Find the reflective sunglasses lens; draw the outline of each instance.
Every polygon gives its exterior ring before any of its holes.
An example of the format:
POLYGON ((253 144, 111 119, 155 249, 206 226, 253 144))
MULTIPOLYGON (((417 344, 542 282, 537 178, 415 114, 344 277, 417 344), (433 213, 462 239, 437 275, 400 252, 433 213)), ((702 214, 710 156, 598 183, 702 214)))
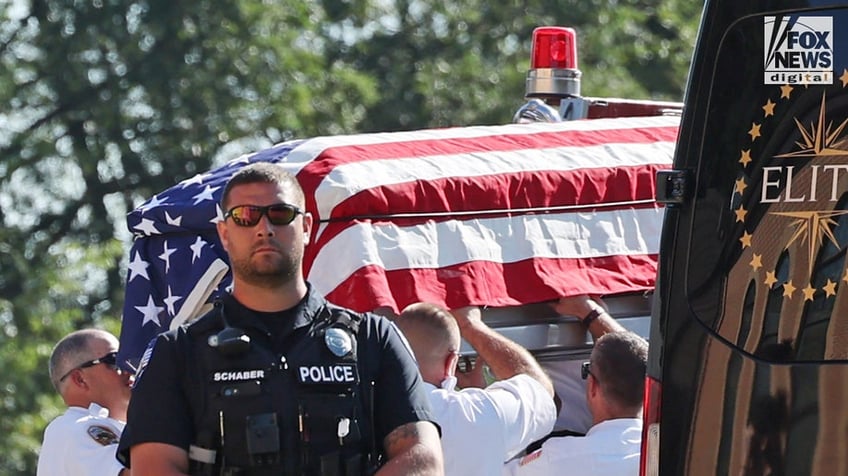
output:
POLYGON ((113 366, 117 366, 117 354, 118 353, 112 352, 101 358, 99 360, 103 363, 107 365, 113 366))
POLYGON ((272 205, 267 208, 267 215, 270 222, 274 225, 287 225, 293 221, 297 214, 296 210, 294 208, 284 205, 272 205))
POLYGON ((245 205, 243 206, 238 206, 231 209, 229 213, 235 223, 240 226, 249 227, 255 226, 261 218, 263 209, 255 206, 249 206, 245 205))

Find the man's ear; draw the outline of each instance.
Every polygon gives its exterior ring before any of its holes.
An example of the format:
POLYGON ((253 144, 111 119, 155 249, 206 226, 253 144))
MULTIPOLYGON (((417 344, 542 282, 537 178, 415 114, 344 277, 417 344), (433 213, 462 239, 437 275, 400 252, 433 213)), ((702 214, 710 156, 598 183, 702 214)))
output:
POLYGON ((597 380, 591 373, 588 378, 587 383, 589 390, 590 394, 594 397, 599 396, 601 389, 599 384, 597 380))
POLYGON ((216 229, 223 248, 225 251, 229 252, 228 247, 228 231, 226 226, 225 221, 219 221, 216 225, 216 229))
POLYGON ((83 376, 83 372, 79 371, 74 371, 70 377, 71 384, 80 388, 86 389, 88 388, 88 384, 83 376))
POLYGON ((303 222, 304 242, 308 242, 312 232, 313 220, 313 215, 309 212, 303 212, 303 222))
POLYGON ((444 375, 450 377, 455 375, 455 370, 457 366, 459 358, 459 354, 454 352, 450 354, 445 360, 445 364, 444 375))

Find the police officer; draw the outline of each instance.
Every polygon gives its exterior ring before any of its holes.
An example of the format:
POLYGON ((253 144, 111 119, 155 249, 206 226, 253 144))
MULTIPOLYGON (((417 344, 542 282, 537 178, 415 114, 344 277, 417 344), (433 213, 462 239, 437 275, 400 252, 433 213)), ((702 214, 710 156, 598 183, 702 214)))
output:
POLYGON ((331 305, 304 280, 301 266, 304 246, 313 227, 312 216, 304 210, 304 193, 294 177, 275 164, 255 163, 240 169, 225 186, 221 202, 226 218, 217 224, 219 236, 229 256, 233 275, 233 289, 207 314, 191 324, 160 335, 144 354, 118 455, 136 475, 201 474, 299 475, 420 474, 442 474, 442 458, 437 427, 431 421, 429 403, 414 361, 395 327, 386 319, 370 314, 360 314, 331 305))
POLYGON ((112 476, 129 474, 127 470, 115 459, 117 443, 124 428, 132 378, 130 374, 119 370, 115 360, 118 348, 118 339, 109 332, 95 329, 86 329, 73 332, 61 339, 53 349, 49 362, 49 372, 51 381, 68 407, 65 413, 53 420, 46 428, 37 466, 37 476, 88 476, 95 475, 112 476))

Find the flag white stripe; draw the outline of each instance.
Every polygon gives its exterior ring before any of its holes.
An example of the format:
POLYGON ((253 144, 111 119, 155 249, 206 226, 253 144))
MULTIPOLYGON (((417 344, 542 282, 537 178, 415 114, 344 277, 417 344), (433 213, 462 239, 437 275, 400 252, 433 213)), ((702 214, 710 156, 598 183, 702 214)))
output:
POLYGON ((476 177, 526 172, 565 172, 582 169, 627 167, 660 164, 670 166, 675 143, 671 142, 655 142, 651 143, 638 143, 606 144, 595 146, 577 146, 543 149, 522 149, 511 151, 495 151, 470 154, 466 153, 356 162, 340 165, 328 173, 317 188, 315 194, 320 219, 329 218, 334 208, 342 202, 364 190, 403 183, 441 179, 452 177, 476 177))
POLYGON ((575 258, 580 259, 618 255, 644 255, 658 253, 663 208, 648 208, 579 213, 567 213, 425 223, 407 227, 388 224, 373 226, 369 223, 358 223, 344 230, 321 248, 311 268, 308 279, 320 293, 328 294, 360 268, 370 265, 377 265, 389 271, 413 268, 439 268, 479 260, 507 263, 533 258, 575 258))
MULTIPOLYGON (((316 137, 305 141, 290 152, 283 163, 291 173, 297 174, 325 151, 330 148, 350 146, 360 146, 428 140, 470 139, 500 136, 514 134, 520 135, 538 133, 550 133, 560 131, 598 131, 620 129, 642 129, 656 127, 669 127, 679 125, 680 118, 676 116, 656 116, 648 117, 598 119, 588 121, 568 121, 557 123, 510 124, 506 125, 459 127, 398 132, 361 134, 316 137)), ((413 154, 416 148, 408 148, 413 154)))

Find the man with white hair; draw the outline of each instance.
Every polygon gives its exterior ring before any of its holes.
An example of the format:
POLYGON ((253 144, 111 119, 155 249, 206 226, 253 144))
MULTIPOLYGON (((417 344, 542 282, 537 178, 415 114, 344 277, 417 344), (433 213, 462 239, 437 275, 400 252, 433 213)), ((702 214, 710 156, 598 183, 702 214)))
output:
POLYGON ((129 471, 116 460, 117 444, 124 427, 131 393, 132 376, 118 367, 116 357, 119 343, 117 338, 109 332, 96 329, 74 331, 59 341, 53 349, 49 362, 49 374, 53 385, 68 407, 65 413, 53 420, 46 428, 37 468, 37 476, 129 475, 129 471))
POLYGON ((528 444, 547 435, 553 427, 557 414, 552 383, 533 356, 524 348, 493 330, 483 322, 480 308, 471 306, 450 312, 434 304, 416 303, 404 309, 396 322, 409 342, 428 391, 435 419, 442 429, 442 444, 446 476, 488 476, 500 474, 504 463, 524 450, 528 444), (461 336, 473 347, 479 356, 475 368, 479 373, 484 361, 498 380, 490 385, 456 390, 457 381, 454 374, 458 359, 461 336))

